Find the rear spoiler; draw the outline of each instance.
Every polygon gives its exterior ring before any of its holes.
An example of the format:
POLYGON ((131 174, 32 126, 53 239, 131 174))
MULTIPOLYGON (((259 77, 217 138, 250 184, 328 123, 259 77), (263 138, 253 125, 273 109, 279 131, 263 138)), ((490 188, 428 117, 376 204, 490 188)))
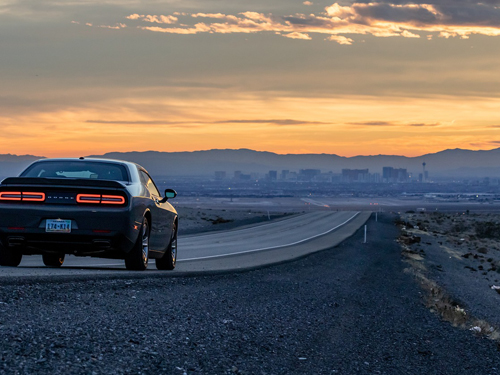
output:
POLYGON ((27 185, 50 186, 59 186, 57 187, 70 186, 98 187, 109 188, 119 188, 123 189, 126 185, 124 183, 117 181, 109 180, 87 179, 59 178, 26 177, 10 177, 5 179, 1 183, 1 185, 27 185))

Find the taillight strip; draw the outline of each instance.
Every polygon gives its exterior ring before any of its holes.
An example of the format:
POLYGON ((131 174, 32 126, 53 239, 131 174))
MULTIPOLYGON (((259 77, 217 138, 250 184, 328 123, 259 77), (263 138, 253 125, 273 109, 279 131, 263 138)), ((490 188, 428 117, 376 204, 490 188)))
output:
POLYGON ((89 194, 78 194, 76 199, 77 203, 96 204, 104 204, 121 205, 126 203, 125 197, 118 195, 111 195, 89 194))
POLYGON ((8 191, 6 192, 0 192, 0 201, 22 201, 41 202, 45 201, 45 193, 41 192, 12 192, 8 191))
POLYGON ((78 194, 76 199, 77 203, 100 203, 100 201, 101 195, 93 194, 78 194))
POLYGON ((25 201, 41 202, 45 201, 45 193, 41 192, 22 192, 22 200, 25 201))
POLYGON ((102 195, 101 202, 101 203, 106 204, 124 204, 125 202, 125 198, 122 196, 107 195, 102 195))
POLYGON ((0 192, 0 200, 19 201, 23 200, 22 199, 22 193, 20 192, 0 192))

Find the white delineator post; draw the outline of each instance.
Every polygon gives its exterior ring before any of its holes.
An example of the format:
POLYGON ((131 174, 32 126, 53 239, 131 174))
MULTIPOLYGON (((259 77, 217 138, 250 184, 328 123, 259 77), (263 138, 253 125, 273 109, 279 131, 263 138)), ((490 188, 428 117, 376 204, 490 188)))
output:
POLYGON ((362 243, 367 243, 367 225, 365 225, 364 228, 364 242, 362 243))

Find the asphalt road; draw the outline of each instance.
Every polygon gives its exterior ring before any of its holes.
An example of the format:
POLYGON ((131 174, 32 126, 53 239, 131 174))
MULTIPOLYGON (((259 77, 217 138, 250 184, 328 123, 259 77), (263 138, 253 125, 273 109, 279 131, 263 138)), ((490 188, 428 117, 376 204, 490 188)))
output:
POLYGON ((460 374, 487 375, 500 373, 500 356, 496 343, 453 327, 428 310, 422 302, 421 289, 412 276, 404 272, 405 264, 401 260, 401 249, 395 241, 398 231, 389 215, 379 215, 379 222, 368 221, 368 243, 362 244, 363 233, 360 229, 349 239, 336 246, 295 261, 244 272, 190 277, 172 277, 154 273, 144 278, 123 279, 114 277, 82 280, 57 280, 50 278, 3 284, 0 290, 0 374, 7 374, 339 374, 460 374))
MULTIPOLYGON (((301 215, 265 224, 260 224, 237 230, 216 232, 193 236, 179 237, 178 265, 174 271, 167 273, 174 274, 200 272, 212 272, 237 269, 252 268, 286 261, 333 246, 351 235, 368 219, 370 213, 323 211, 319 211, 301 215)), ((108 273, 135 274, 138 271, 125 271, 124 261, 95 258, 67 256, 64 265, 59 269, 45 267, 40 256, 25 256, 18 268, 0 267, 0 278, 38 276, 53 276, 100 275, 108 273)), ((146 273, 167 271, 156 271, 153 259, 146 273)))

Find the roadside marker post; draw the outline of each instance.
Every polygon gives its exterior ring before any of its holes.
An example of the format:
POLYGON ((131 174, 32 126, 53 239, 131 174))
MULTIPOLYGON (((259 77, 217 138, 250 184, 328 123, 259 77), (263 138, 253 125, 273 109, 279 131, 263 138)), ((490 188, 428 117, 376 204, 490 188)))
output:
POLYGON ((376 222, 378 222, 378 212, 376 212, 376 222))
POLYGON ((366 244, 367 242, 367 225, 365 225, 364 228, 364 242, 362 243, 366 244))

